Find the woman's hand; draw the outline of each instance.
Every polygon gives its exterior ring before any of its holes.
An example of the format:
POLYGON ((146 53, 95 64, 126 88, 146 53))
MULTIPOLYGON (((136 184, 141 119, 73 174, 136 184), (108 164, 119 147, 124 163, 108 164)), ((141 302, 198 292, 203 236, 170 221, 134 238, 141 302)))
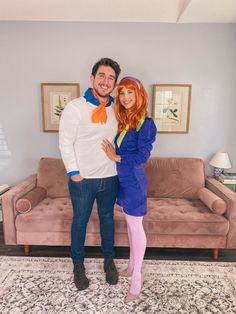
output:
POLYGON ((117 155, 113 146, 109 140, 105 139, 104 139, 102 143, 102 148, 103 150, 106 154, 108 158, 114 161, 119 162, 120 162, 121 158, 119 155, 117 155))

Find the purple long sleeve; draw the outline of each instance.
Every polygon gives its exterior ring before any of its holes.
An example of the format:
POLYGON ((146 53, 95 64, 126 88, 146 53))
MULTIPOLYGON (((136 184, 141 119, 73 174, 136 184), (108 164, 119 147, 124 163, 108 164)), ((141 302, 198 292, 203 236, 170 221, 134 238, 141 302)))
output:
POLYGON ((138 132, 134 131, 133 141, 131 137, 129 140, 129 149, 127 149, 126 145, 125 145, 119 149, 118 153, 121 157, 121 161, 120 165, 131 166, 139 165, 147 162, 147 161, 150 156, 153 145, 152 145, 156 138, 157 129, 152 119, 150 118, 146 118, 141 128, 138 132))

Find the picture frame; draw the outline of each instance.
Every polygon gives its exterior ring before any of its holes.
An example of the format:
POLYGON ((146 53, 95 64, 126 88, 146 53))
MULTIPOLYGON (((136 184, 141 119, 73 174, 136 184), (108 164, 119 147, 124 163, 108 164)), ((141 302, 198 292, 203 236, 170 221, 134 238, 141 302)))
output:
POLYGON ((191 102, 192 84, 153 84, 153 96, 152 113, 153 119, 156 125, 157 125, 158 133, 188 133, 189 129, 190 109, 191 102))
POLYGON ((42 108, 42 112, 43 132, 58 132, 59 128, 59 125, 61 114, 68 102, 80 96, 80 87, 79 83, 41 83, 41 92, 42 108))

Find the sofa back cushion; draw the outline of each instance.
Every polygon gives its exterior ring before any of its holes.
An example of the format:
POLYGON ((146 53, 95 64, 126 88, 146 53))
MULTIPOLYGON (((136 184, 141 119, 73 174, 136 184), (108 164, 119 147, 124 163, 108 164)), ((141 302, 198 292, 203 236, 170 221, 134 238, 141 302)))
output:
MULTIPOLYGON (((148 197, 165 197, 180 198, 197 199, 199 189, 205 186, 204 165, 202 159, 192 158, 176 158, 156 157, 152 157, 145 166, 146 174, 147 172, 148 188, 148 197)), ((68 178, 62 159, 56 158, 41 158, 39 164, 37 176, 37 186, 40 186, 46 189, 48 197, 65 197, 69 196, 68 187, 68 178)))
POLYGON ((41 158, 39 164, 37 176, 37 185, 46 189, 48 198, 49 197, 65 197, 69 195, 68 186, 68 178, 62 159, 52 158, 41 158))
POLYGON ((148 186, 148 196, 153 197, 164 198, 162 197, 178 198, 197 199, 199 189, 205 186, 204 164, 202 160, 197 158, 176 158, 156 157, 152 157, 145 166, 145 170, 147 174, 148 186))

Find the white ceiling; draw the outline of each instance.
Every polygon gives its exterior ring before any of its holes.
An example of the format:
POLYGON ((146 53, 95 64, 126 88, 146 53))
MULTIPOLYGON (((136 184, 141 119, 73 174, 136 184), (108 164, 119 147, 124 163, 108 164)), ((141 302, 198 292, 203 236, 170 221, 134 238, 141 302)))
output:
POLYGON ((236 23, 236 0, 0 0, 0 20, 5 21, 71 21, 116 22, 154 22, 177 23, 236 23))

